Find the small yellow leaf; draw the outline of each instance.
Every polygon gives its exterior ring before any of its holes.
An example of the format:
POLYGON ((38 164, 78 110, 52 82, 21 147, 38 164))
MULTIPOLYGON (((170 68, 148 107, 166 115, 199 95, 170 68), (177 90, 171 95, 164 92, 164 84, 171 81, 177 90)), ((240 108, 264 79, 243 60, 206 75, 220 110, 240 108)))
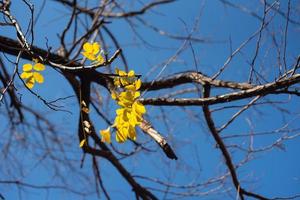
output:
POLYGON ((40 73, 36 72, 35 73, 34 71, 33 76, 36 82, 41 83, 45 82, 44 81, 44 78, 40 73))
POLYGON ((117 98, 117 93, 116 92, 112 92, 111 94, 111 98, 114 100, 118 99, 117 98))
POLYGON ((92 50, 94 55, 98 53, 100 49, 100 45, 96 42, 95 41, 92 45, 93 49, 92 50))
POLYGON ((134 110, 138 113, 142 114, 146 113, 146 109, 144 105, 139 102, 135 102, 133 105, 134 110))
POLYGON ((92 48, 93 50, 92 45, 92 44, 88 42, 87 42, 83 45, 83 49, 87 52, 92 52, 92 48))
POLYGON ((23 67, 23 71, 26 72, 31 71, 33 67, 31 64, 27 63, 28 64, 24 64, 23 67))
POLYGON ((45 70, 45 66, 44 65, 40 63, 37 63, 33 66, 34 70, 39 71, 41 71, 45 70))
POLYGON ((116 137, 116 141, 119 143, 124 143, 126 140, 127 139, 124 134, 120 133, 122 132, 117 131, 116 137))
POLYGON ((129 138, 135 141, 136 139, 136 131, 134 127, 130 126, 129 127, 129 135, 128 133, 129 138))
POLYGON ((34 75, 33 74, 32 72, 25 72, 25 71, 19 76, 23 79, 26 79, 34 75))
POLYGON ((116 110, 116 114, 118 115, 122 115, 124 113, 125 109, 124 108, 120 108, 116 110))
POLYGON ((97 58, 97 62, 100 64, 104 63, 105 61, 104 57, 102 55, 98 55, 97 58))
POLYGON ((25 83, 28 88, 30 88, 30 89, 34 87, 35 80, 34 79, 32 75, 31 77, 27 79, 25 83))
POLYGON ((123 75, 123 77, 128 75, 127 74, 125 71, 121 70, 118 69, 118 75, 122 77, 123 75))
POLYGON ((80 143, 79 146, 81 148, 85 145, 86 141, 84 138, 80 143))
POLYGON ((136 73, 132 70, 130 70, 128 74, 128 77, 133 77, 135 74, 136 73))
POLYGON ((100 130, 101 137, 101 141, 104 142, 111 143, 111 139, 110 128, 109 126, 108 128, 104 130, 100 130))
POLYGON ((140 89, 142 83, 140 79, 138 79, 135 83, 135 88, 136 90, 140 89))
POLYGON ((139 93, 138 91, 134 93, 134 99, 138 98, 140 95, 140 91, 139 93))
POLYGON ((127 90, 131 90, 131 91, 135 90, 136 87, 133 85, 129 85, 125 86, 126 91, 127 90))
POLYGON ((96 56, 93 54, 89 52, 82 52, 83 55, 88 59, 92 61, 96 60, 96 56))
POLYGON ((121 85, 120 78, 118 77, 116 78, 114 78, 114 85, 118 87, 122 86, 121 85))

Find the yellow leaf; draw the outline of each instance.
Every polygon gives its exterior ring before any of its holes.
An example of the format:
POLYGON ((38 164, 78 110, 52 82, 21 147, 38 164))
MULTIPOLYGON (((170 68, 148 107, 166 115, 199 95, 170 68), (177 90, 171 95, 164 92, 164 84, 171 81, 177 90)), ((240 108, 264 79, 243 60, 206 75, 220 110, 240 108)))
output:
POLYGON ((120 78, 120 81, 122 86, 126 86, 126 85, 130 84, 129 79, 128 77, 124 77, 124 76, 120 78))
POLYGON ((93 54, 89 52, 82 52, 83 55, 88 59, 92 61, 96 60, 96 56, 93 54))
POLYGON ((132 70, 130 70, 128 74, 128 77, 133 77, 135 74, 136 73, 132 70))
POLYGON ((104 130, 100 130, 101 137, 101 141, 104 142, 111 143, 111 138, 110 127, 108 127, 108 128, 104 130))
MULTIPOLYGON (((129 118, 129 124, 134 127, 138 124, 139 124, 137 120, 136 114, 134 113, 132 113, 129 118)), ((130 136, 130 131, 129 134, 130 136)))
POLYGON ((134 91, 136 87, 133 85, 128 85, 124 87, 126 88, 124 89, 134 91))
POLYGON ((92 50, 94 55, 98 53, 100 49, 100 45, 96 42, 95 41, 92 45, 93 50, 92 48, 92 50))
POLYGON ((44 81, 44 78, 40 73, 36 72, 35 73, 34 71, 33 76, 36 82, 41 83, 45 82, 44 81))
POLYGON ((135 88, 136 90, 140 89, 142 83, 140 79, 139 78, 136 82, 135 80, 135 88))
POLYGON ((35 80, 34 79, 32 75, 31 77, 27 79, 25 83, 28 88, 30 88, 30 89, 34 87, 35 80))
POLYGON ((113 100, 117 99, 117 95, 116 92, 112 92, 111 95, 111 96, 113 100))
POLYGON ((81 148, 85 145, 86 141, 84 138, 80 143, 79 146, 81 148))
POLYGON ((127 73, 125 71, 121 70, 118 69, 118 75, 121 76, 127 76, 127 73))
POLYGON ((118 143, 122 143, 125 142, 127 138, 120 132, 118 130, 116 136, 116 140, 118 143))
POLYGON ((33 66, 34 70, 39 71, 41 71, 45 70, 45 66, 44 65, 40 63, 37 63, 33 66))
POLYGON ((87 42, 83 45, 83 49, 87 52, 91 53, 93 49, 92 44, 88 42, 87 42))
POLYGON ((25 72, 25 71, 19 76, 23 79, 26 79, 34 75, 33 74, 32 72, 25 72))
POLYGON ((33 67, 31 64, 27 63, 28 64, 24 64, 23 67, 23 71, 26 72, 31 71, 33 67))
POLYGON ((138 98, 140 95, 140 91, 139 93, 138 91, 134 93, 134 99, 138 98))
POLYGON ((104 63, 105 61, 104 57, 102 55, 98 55, 97 58, 97 62, 100 64, 104 63))
POLYGON ((139 102, 134 102, 133 107, 134 110, 138 113, 142 114, 146 113, 146 109, 144 105, 139 102))
POLYGON ((114 85, 118 87, 120 87, 121 84, 119 78, 114 78, 114 85))
POLYGON ((122 115, 124 113, 125 109, 124 108, 120 108, 116 110, 116 114, 118 115, 122 115))
POLYGON ((136 132, 134 127, 130 126, 129 127, 129 133, 128 134, 129 138, 135 141, 136 139, 136 132))

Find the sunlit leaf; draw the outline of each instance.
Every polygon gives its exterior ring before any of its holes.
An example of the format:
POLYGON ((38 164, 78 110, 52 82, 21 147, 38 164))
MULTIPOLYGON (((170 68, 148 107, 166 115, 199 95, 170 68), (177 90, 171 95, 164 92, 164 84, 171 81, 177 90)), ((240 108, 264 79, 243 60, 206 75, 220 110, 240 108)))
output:
POLYGON ((135 74, 136 73, 132 70, 130 70, 128 74, 128 77, 133 77, 135 74))
POLYGON ((44 65, 40 63, 37 63, 33 66, 34 70, 39 71, 41 71, 45 70, 45 66, 44 65))
POLYGON ((108 127, 108 128, 104 130, 100 130, 101 138, 101 140, 102 142, 111 143, 111 138, 110 127, 108 127))
POLYGON ((100 47, 100 45, 96 42, 95 41, 92 45, 92 51, 94 55, 99 53, 100 47))
POLYGON ((81 148, 85 145, 86 141, 84 138, 80 143, 79 146, 81 148))
POLYGON ((34 71, 33 76, 36 82, 41 83, 45 82, 44 81, 44 78, 40 73, 36 72, 35 73, 34 71))
POLYGON ((116 141, 119 143, 124 143, 126 140, 127 138, 123 135, 125 134, 123 134, 119 131, 117 131, 116 137, 116 141))
POLYGON ((19 76, 23 79, 26 79, 34 75, 33 74, 32 72, 25 72, 25 71, 19 76))
POLYGON ((91 43, 87 42, 85 44, 84 42, 83 49, 87 52, 92 52, 92 50, 93 48, 91 43))
POLYGON ((33 77, 33 76, 29 78, 25 81, 26 86, 31 89, 32 87, 33 89, 35 81, 33 77))
POLYGON ((31 71, 33 67, 32 64, 26 63, 28 64, 24 64, 23 67, 23 71, 26 72, 31 71))
POLYGON ((142 83, 140 79, 138 79, 135 83, 135 89, 138 90, 140 89, 142 83))

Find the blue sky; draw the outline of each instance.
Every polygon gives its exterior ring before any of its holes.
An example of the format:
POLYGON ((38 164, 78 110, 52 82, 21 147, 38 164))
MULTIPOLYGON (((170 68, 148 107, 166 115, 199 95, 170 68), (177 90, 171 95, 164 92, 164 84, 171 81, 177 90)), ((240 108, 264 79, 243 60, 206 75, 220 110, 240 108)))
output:
MULTIPOLYGON (((260 28, 261 22, 255 18, 239 10, 226 7, 218 1, 180 0, 172 4, 163 5, 146 14, 143 19, 169 33, 176 35, 188 35, 193 28, 197 19, 199 24, 192 36, 208 40, 204 43, 193 42, 197 66, 195 66, 191 49, 187 47, 162 73, 162 77, 172 73, 196 69, 208 75, 214 75, 227 59, 230 54, 230 38, 233 51, 260 28)), ((121 161, 128 170, 137 175, 149 175, 164 181, 171 179, 173 183, 180 185, 205 182, 208 178, 223 174, 226 169, 219 151, 205 124, 200 107, 188 107, 184 108, 147 106, 148 118, 160 132, 166 136, 178 155, 179 161, 168 160, 159 150, 152 153, 140 153, 133 157, 121 161), (162 123, 162 111, 168 115, 167 123, 162 123)), ((76 107, 76 98, 71 98, 59 103, 73 114, 62 112, 53 112, 27 91, 17 82, 22 102, 42 111, 46 117, 59 126, 58 136, 64 139, 68 138, 67 158, 73 160, 76 172, 84 174, 91 179, 83 180, 68 168, 63 166, 63 162, 53 165, 35 160, 37 156, 32 156, 35 142, 40 142, 43 137, 39 134, 24 136, 32 146, 16 152, 16 156, 26 168, 23 181, 38 185, 53 184, 61 184, 53 172, 53 167, 58 167, 60 172, 69 178, 68 183, 76 190, 94 190, 94 179, 91 166, 91 159, 87 158, 84 167, 80 169, 81 152, 78 147, 77 130, 78 113, 76 107)), ((277 148, 252 155, 251 160, 237 171, 244 187, 267 197, 288 196, 300 193, 300 163, 297 156, 300 152, 299 137, 284 143, 284 150, 277 148)), ((143 75, 142 80, 151 80, 159 74, 163 63, 172 56, 185 43, 158 34, 134 19, 139 35, 149 43, 145 45, 136 35, 125 20, 112 20, 107 26, 117 37, 128 62, 128 67, 143 75), (157 65, 157 69, 149 74, 149 69, 157 65)), ((273 95, 264 98, 275 101, 286 101, 289 102, 280 106, 295 114, 282 114, 273 107, 265 105, 256 107, 245 112, 221 134, 227 136, 242 133, 270 131, 281 127, 289 121, 290 128, 298 128, 299 102, 294 96, 290 101, 288 96, 273 95)), ((58 4, 51 1, 47 1, 35 28, 35 45, 45 48, 47 39, 54 50, 58 48, 59 40, 57 36, 66 24, 70 11, 58 4)), ((91 192, 89 196, 80 196, 59 189, 43 190, 28 189, 20 193, 14 185, 1 185, 0 193, 8 199, 77 199, 98 199, 97 195, 91 192)), ((246 81, 249 73, 249 63, 253 59, 257 36, 233 59, 230 65, 219 78, 225 80, 246 81)), ((71 88, 61 75, 48 66, 44 74, 46 83, 34 89, 44 98, 49 100, 72 95, 71 88)), ((130 199, 134 198, 130 188, 111 165, 100 158, 102 178, 113 199, 130 199)), ((277 54, 267 33, 263 39, 263 44, 257 60, 257 70, 264 74, 268 81, 272 81, 277 75, 277 54)), ((300 47, 299 34, 299 25, 290 25, 287 49, 287 65, 292 65, 299 54, 300 47)), ((12 2, 12 11, 24 29, 29 22, 29 12, 21 2, 12 2)), ((273 19, 268 31, 279 35, 286 19, 272 11, 267 19, 273 19)), ((213 114, 217 126, 221 126, 238 110, 227 109, 213 114)), ((279 138, 280 134, 256 137, 253 146, 259 148, 272 143, 279 138)), ((234 1, 262 16, 263 11, 259 1, 234 1)), ((113 121, 115 105, 113 101, 101 108, 113 121)), ((249 137, 227 140, 227 144, 240 144, 246 148, 249 144, 249 137)), ((205 197, 201 199, 224 199, 235 198, 233 189, 229 195, 226 191, 220 195, 205 197)), ((245 153, 236 149, 230 149, 236 164, 244 158, 245 153)), ((100 118, 92 114, 96 129, 103 129, 107 126, 100 118)), ((115 144, 120 150, 128 151, 132 148, 132 144, 115 144)), ((1 34, 16 39, 14 30, 5 29, 1 34)), ((166 90, 155 92, 147 92, 145 97, 165 95, 166 90)), ((43 1, 33 1, 37 14, 43 1)), ((280 9, 286 12, 287 6, 286 1, 280 1, 280 9)), ((138 141, 144 142, 149 139, 142 134, 138 134, 138 141)), ((9 164, 2 163, 2 174, 6 174, 9 164)), ((229 103, 228 105, 243 105, 250 100, 229 103)), ((123 68, 121 61, 117 59, 112 66, 123 68)), ((1 132, 7 131, 7 123, 0 125, 1 132)), ((230 177, 224 190, 233 187, 230 177)), ((109 54, 113 53, 115 49, 109 40, 109 54)), ((98 88, 105 100, 107 93, 103 88, 98 88)), ((151 149, 157 150, 157 145, 153 142, 148 145, 151 149)), ((140 183, 151 186, 148 181, 137 179, 140 183)), ((228 92, 228 90, 215 90, 213 94, 228 92)), ((292 6, 299 7, 298 1, 292 1, 292 6)), ((188 88, 194 86, 190 84, 177 88, 188 88)), ((55 145, 53 154, 60 154, 55 145)), ((213 105, 213 109, 222 107, 224 105, 213 105)), ((135 3, 132 8, 138 8, 141 4, 135 3)), ((34 120, 31 115, 27 117, 29 121, 34 120)), ((292 13, 296 20, 300 16, 292 13)), ((21 64, 28 62, 22 59, 21 64)), ((184 199, 200 199, 190 197, 184 199)), ((159 198, 164 197, 158 193, 159 198)))

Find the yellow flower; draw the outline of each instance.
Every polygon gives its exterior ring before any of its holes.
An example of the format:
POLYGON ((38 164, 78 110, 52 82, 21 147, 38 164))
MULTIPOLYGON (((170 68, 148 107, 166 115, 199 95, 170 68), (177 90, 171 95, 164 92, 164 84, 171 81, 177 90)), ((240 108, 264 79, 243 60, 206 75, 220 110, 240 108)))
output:
POLYGON ((97 56, 95 56, 99 53, 100 49, 100 45, 96 42, 92 43, 86 42, 83 46, 84 52, 81 53, 88 59, 93 61, 97 60, 97 56))
POLYGON ((101 141, 104 142, 111 143, 111 138, 110 127, 108 127, 108 128, 104 130, 100 130, 101 137, 101 141))
POLYGON ((23 71, 21 75, 21 78, 24 79, 26 86, 31 89, 32 88, 34 87, 35 82, 39 83, 43 83, 44 82, 44 78, 43 75, 36 71, 41 71, 45 70, 45 66, 44 65, 40 63, 35 63, 32 67, 32 64, 28 63, 23 65, 23 71))

